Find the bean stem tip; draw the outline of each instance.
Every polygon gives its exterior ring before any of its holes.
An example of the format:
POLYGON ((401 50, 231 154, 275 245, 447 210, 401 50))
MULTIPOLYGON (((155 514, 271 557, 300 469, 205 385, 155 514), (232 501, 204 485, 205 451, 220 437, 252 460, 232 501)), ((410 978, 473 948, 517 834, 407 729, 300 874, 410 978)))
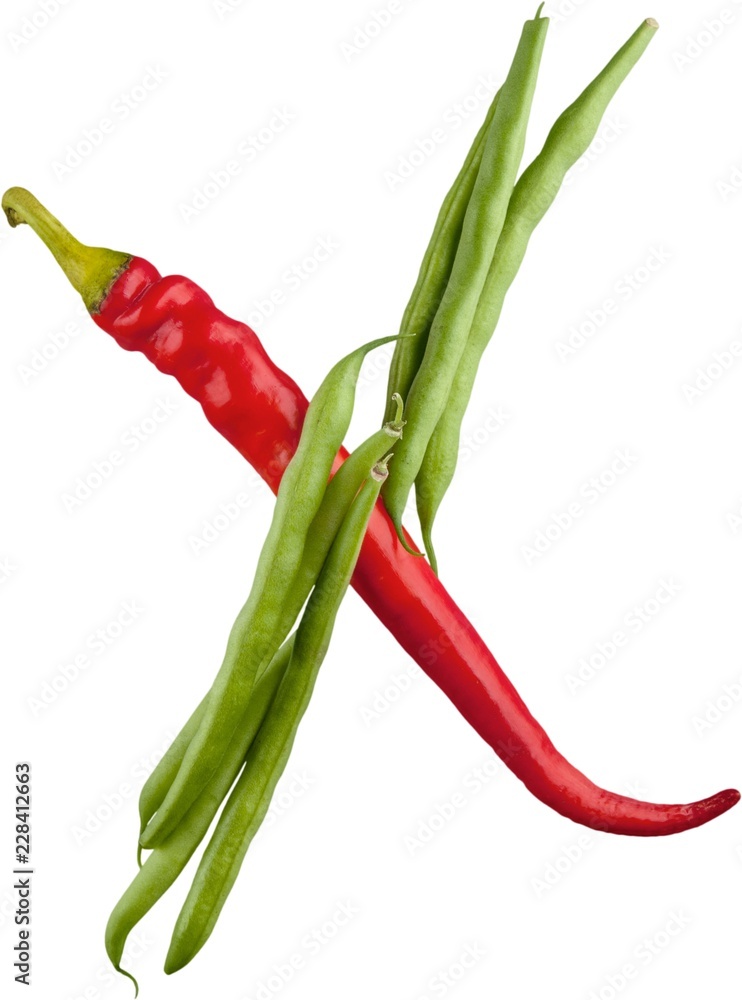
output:
POLYGON ((393 453, 389 453, 372 467, 371 472, 371 477, 376 481, 381 483, 385 482, 388 476, 388 466, 389 462, 393 456, 393 453))
POLYGON ((403 418, 404 406, 402 398, 399 393, 394 393, 391 398, 391 402, 395 405, 395 412, 393 417, 384 426, 384 431, 390 436, 397 439, 401 438, 403 434, 403 430, 406 422, 403 418))

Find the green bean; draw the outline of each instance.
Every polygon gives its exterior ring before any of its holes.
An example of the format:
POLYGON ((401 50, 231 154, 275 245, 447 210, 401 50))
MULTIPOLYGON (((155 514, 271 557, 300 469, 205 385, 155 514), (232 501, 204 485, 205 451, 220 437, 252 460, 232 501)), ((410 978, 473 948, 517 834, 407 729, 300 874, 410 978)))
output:
POLYGON ((127 938, 133 928, 175 881, 202 840, 244 762, 246 750, 252 742, 267 712, 290 660, 295 639, 293 635, 281 648, 268 667, 256 681, 255 688, 247 710, 238 727, 239 738, 231 744, 212 782, 208 784, 188 811, 176 830, 153 850, 112 911, 106 927, 105 944, 108 957, 117 971, 133 980, 138 992, 138 986, 134 976, 120 966, 127 938))
MULTIPOLYGON (((168 790, 177 773, 186 750, 202 719, 208 694, 206 694, 187 721, 147 779, 141 790, 139 798, 140 833, 142 832, 163 801, 168 790)), ((138 857, 141 863, 141 847, 138 857)))
POLYGON ((235 880, 247 850, 265 815, 277 783, 286 765, 299 724, 309 702, 320 665, 327 651, 338 610, 351 578, 369 519, 386 472, 386 463, 380 463, 373 470, 343 521, 299 625, 290 662, 270 710, 250 750, 243 770, 222 812, 199 866, 190 891, 178 918, 166 960, 165 971, 170 974, 186 965, 206 942, 235 880))
MULTIPOLYGON (((109 957, 117 970, 128 976, 119 966, 129 932, 173 882, 194 852, 233 781, 286 665, 293 639, 285 643, 266 671, 258 676, 246 713, 216 773, 214 781, 207 786, 174 832, 150 854, 140 872, 115 908, 109 921, 106 938, 109 957)), ((290 620, 295 619, 316 580, 342 522, 368 474, 368 469, 387 452, 391 442, 399 438, 403 426, 401 398, 397 397, 394 418, 349 455, 330 481, 308 534, 300 568, 293 583, 289 603, 295 609, 290 620)), ((154 814, 172 780, 205 707, 207 694, 187 722, 143 788, 140 800, 140 814, 143 824, 154 814)))
POLYGON ((390 446, 400 439, 404 425, 402 398, 395 393, 391 400, 394 405, 394 412, 383 428, 372 435, 348 456, 328 484, 321 505, 308 533, 300 567, 292 587, 292 592, 287 605, 287 615, 293 613, 292 624, 316 582, 334 539, 356 495, 368 476, 368 470, 388 452, 390 446))
POLYGON ((300 564, 308 532, 320 506, 335 458, 351 420, 356 384, 365 355, 372 349, 397 339, 389 336, 365 345, 337 363, 322 383, 307 411, 298 448, 281 481, 270 529, 262 550, 250 594, 230 633, 224 659, 211 690, 202 721, 185 754, 179 770, 163 802, 139 838, 143 848, 153 848, 171 833, 216 771, 248 701, 258 667, 277 651, 291 625, 286 627, 284 636, 276 633, 282 619, 285 600, 300 564))
MULTIPOLYGON (((351 504, 367 475, 368 469, 388 451, 390 444, 401 436, 404 425, 402 398, 396 395, 393 399, 395 410, 390 421, 372 435, 348 456, 327 485, 321 504, 308 532, 300 566, 287 597, 278 630, 291 627, 315 583, 333 540, 351 504)), ((161 804, 176 775, 205 710, 207 694, 187 722, 146 782, 140 795, 140 834, 161 804)), ((142 848, 140 843, 138 850, 140 864, 142 848)))
POLYGON ((540 17, 540 7, 536 19, 526 22, 513 62, 500 94, 488 132, 481 165, 466 213, 461 238, 444 296, 432 324, 424 357, 406 399, 408 427, 396 451, 395 465, 384 489, 384 500, 401 542, 408 547, 402 533, 402 516, 412 487, 420 469, 429 440, 447 402, 455 372, 464 349, 505 218, 523 152, 526 129, 549 19, 540 17))
POLYGON ((657 22, 651 18, 643 23, 601 72, 555 122, 540 153, 523 173, 514 189, 503 228, 463 353, 456 372, 445 411, 441 417, 430 440, 415 484, 417 504, 426 552, 435 565, 431 536, 433 522, 441 501, 453 477, 457 460, 461 427, 481 358, 497 324, 506 294, 520 267, 531 235, 555 199, 567 172, 588 149, 596 134, 607 106, 623 81, 642 55, 657 30, 657 22))
POLYGON ((388 388, 389 402, 386 419, 391 419, 393 410, 391 396, 395 393, 406 399, 425 352, 431 323, 442 300, 451 270, 463 227, 464 218, 481 163, 488 128, 497 106, 499 90, 491 104, 461 169, 442 204, 429 243, 422 261, 416 283, 402 319, 399 332, 410 336, 399 340, 395 346, 389 373, 388 388))

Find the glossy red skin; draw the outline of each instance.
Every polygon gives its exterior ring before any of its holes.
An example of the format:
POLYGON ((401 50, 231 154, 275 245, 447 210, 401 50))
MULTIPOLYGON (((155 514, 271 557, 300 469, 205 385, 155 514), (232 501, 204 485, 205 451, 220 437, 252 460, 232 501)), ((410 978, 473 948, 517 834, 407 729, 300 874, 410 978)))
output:
MULTIPOLYGON (((494 751, 535 796, 561 814, 588 827, 614 833, 645 836, 671 834, 700 825, 731 808, 740 797, 733 789, 688 805, 661 805, 643 802, 602 790, 572 766, 554 747, 465 615, 461 612, 425 560, 409 555, 402 547, 381 502, 372 517, 353 582, 355 589, 408 653, 435 682, 494 751)), ((135 256, 113 285, 93 319, 125 349, 143 352, 160 370, 173 376, 201 405, 209 421, 247 460, 275 491, 297 445, 308 402, 295 382, 273 364, 252 329, 222 314, 203 290, 180 275, 162 278, 151 264, 135 256)))

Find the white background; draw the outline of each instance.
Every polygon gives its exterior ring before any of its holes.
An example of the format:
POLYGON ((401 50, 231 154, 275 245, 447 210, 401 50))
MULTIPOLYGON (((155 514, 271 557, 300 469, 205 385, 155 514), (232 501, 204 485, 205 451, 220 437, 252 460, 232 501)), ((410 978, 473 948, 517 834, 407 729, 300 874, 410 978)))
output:
MULTIPOLYGON (((742 336, 739 299, 742 143, 738 134, 742 5, 728 0, 724 25, 721 3, 555 2, 524 162, 537 153, 551 123, 647 14, 662 22, 657 38, 610 108, 608 129, 538 230, 481 370, 465 428, 475 442, 438 519, 441 576, 561 750, 595 782, 658 801, 689 801, 742 781, 740 719, 742 534, 731 515, 742 516, 740 357, 691 402, 683 388, 742 336), (542 556, 529 562, 522 551, 622 449, 634 456, 632 467, 542 556), (609 297, 618 311, 564 362, 556 348, 609 297), (630 639, 593 677, 570 691, 569 678, 618 629, 630 639), (624 620, 665 582, 674 581, 675 596, 638 630, 624 620), (653 252, 666 259, 653 273, 641 269, 653 252), (509 419, 492 433, 498 407, 509 419)), ((395 332, 437 211, 484 113, 480 76, 500 84, 531 5, 402 0, 378 28, 364 28, 385 0, 308 3, 246 0, 220 12, 208 0, 117 5, 49 0, 47 21, 32 2, 9 2, 2 13, 3 186, 26 185, 84 240, 134 252, 202 284, 228 314, 253 320, 272 357, 310 393, 336 358, 364 340, 395 332), (202 211, 185 220, 183 209, 245 139, 268 124, 277 108, 293 119, 202 211), (401 184, 389 177, 435 127, 446 139, 401 184), (77 166, 54 169, 105 117, 115 126, 77 166), (121 109, 152 67, 162 80, 125 117, 121 109), (329 261, 304 265, 322 238, 337 245, 329 261), (293 291, 282 276, 295 264, 315 271, 293 291), (276 288, 284 298, 268 319, 254 316, 276 288), (35 18, 36 34, 19 44, 24 18, 35 18), (466 99, 466 122, 453 109, 466 99)), ((210 942, 189 968, 168 979, 160 969, 192 867, 141 925, 134 967, 146 997, 327 997, 586 998, 737 995, 742 809, 682 836, 645 841, 590 833, 549 811, 527 793, 351 593, 282 787, 288 802, 294 773, 308 785, 255 844, 210 942), (315 955, 304 940, 349 900, 356 915, 315 955), (413 840, 457 792, 467 803, 421 848, 413 840), (269 977, 298 951, 306 964, 286 986, 269 977), (455 984, 467 947, 480 956, 455 984)), ((272 508, 272 496, 181 390, 140 356, 125 354, 79 311, 76 295, 31 231, 3 228, 0 257, 3 333, 0 342, 2 513, 0 533, 3 688, 0 895, 3 991, 12 980, 12 777, 16 759, 33 764, 33 992, 42 998, 128 998, 132 986, 109 973, 102 942, 108 912, 135 871, 136 797, 146 771, 210 683, 235 613, 245 597, 272 508), (177 409, 85 503, 68 513, 61 498, 154 409, 159 397, 177 409), (250 507, 197 556, 189 541, 242 491, 250 507), (87 637, 115 619, 126 600, 144 609, 103 655, 91 654, 87 637), (91 663, 51 704, 33 710, 44 686, 86 648, 91 663)), ((383 404, 387 358, 370 360, 359 393, 351 443, 377 424, 383 404)))

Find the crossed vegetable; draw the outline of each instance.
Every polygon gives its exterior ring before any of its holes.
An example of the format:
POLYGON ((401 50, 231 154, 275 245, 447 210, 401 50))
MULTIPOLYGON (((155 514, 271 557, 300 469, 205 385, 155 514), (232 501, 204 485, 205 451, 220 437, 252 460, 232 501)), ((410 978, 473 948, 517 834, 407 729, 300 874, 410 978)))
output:
POLYGON ((526 23, 509 72, 440 211, 397 337, 382 338, 352 352, 333 367, 309 405, 296 384, 273 364, 251 328, 222 314, 203 290, 183 276, 163 277, 143 258, 79 243, 27 190, 11 187, 1 202, 11 225, 28 222, 48 245, 99 326, 127 350, 138 350, 200 402, 209 421, 243 454, 278 496, 249 597, 234 624, 217 678, 145 785, 140 798, 139 872, 114 909, 106 931, 106 948, 119 972, 123 953, 128 933, 180 874, 223 805, 177 922, 164 968, 170 973, 186 965, 207 941, 281 776, 327 649, 342 598, 350 581, 375 613, 533 794, 566 817, 600 831, 643 836, 670 834, 698 826, 731 808, 740 798, 734 789, 688 805, 656 805, 612 793, 596 786, 557 752, 474 629, 440 583, 432 542, 432 524, 454 473, 462 422, 480 361, 533 232, 555 198, 566 175, 591 144, 608 103, 655 34, 657 23, 647 19, 554 125, 539 156, 517 178, 548 22, 540 12, 526 23), (341 446, 352 416, 357 381, 366 352, 394 340, 386 422, 350 455, 341 446), (402 514, 414 486, 427 561, 402 529, 402 514))

